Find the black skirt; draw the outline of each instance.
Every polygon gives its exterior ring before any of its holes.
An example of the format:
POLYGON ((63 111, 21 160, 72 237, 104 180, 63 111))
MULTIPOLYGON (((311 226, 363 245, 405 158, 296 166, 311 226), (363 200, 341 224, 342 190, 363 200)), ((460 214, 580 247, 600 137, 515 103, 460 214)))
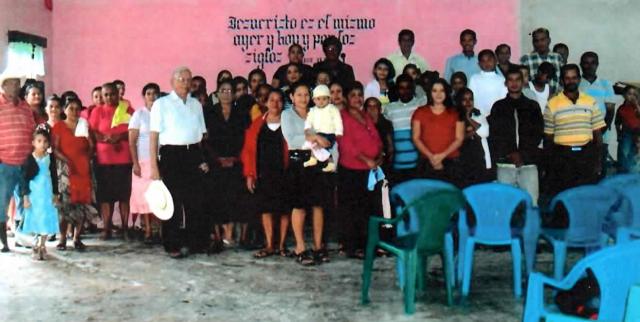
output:
POLYGON ((289 153, 289 164, 286 173, 287 175, 288 201, 290 208, 303 209, 307 209, 311 207, 321 207, 325 208, 331 205, 333 186, 331 183, 331 176, 334 174, 321 172, 324 164, 305 168, 303 164, 310 156, 310 151, 304 150, 291 150, 289 153))
POLYGON ((96 198, 98 203, 129 202, 131 194, 132 180, 132 164, 126 164, 124 165, 96 165, 95 168, 96 182, 97 180, 96 198))
POLYGON ((212 224, 223 224, 233 222, 248 222, 252 215, 246 201, 250 197, 246 187, 246 182, 242 174, 242 168, 239 164, 231 168, 214 167, 207 176, 206 183, 205 214, 210 217, 212 224))

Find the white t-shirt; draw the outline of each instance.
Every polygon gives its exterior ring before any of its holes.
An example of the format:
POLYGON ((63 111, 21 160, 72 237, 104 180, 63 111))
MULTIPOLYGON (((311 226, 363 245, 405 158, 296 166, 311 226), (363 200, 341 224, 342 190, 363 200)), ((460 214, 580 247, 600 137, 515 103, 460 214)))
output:
POLYGON ((150 111, 145 107, 141 107, 136 110, 131 118, 129 122, 129 129, 137 129, 139 133, 137 144, 137 155, 139 161, 145 161, 150 159, 150 111))
POLYGON ((490 115, 493 104, 497 101, 505 97, 508 91, 505 85, 505 79, 496 72, 487 72, 483 71, 473 75, 470 79, 468 87, 474 92, 474 100, 476 108, 480 110, 482 114, 486 117, 490 115))
POLYGON ((548 84, 545 84, 544 90, 542 92, 538 92, 535 87, 533 83, 530 81, 529 83, 529 87, 535 96, 535 99, 538 103, 541 109, 541 111, 544 116, 544 111, 548 102, 549 97, 550 87, 548 84))
POLYGON ((314 106, 308 113, 305 123, 305 130, 310 129, 317 133, 333 134, 337 136, 343 136, 343 125, 339 109, 334 104, 329 104, 322 108, 314 106))

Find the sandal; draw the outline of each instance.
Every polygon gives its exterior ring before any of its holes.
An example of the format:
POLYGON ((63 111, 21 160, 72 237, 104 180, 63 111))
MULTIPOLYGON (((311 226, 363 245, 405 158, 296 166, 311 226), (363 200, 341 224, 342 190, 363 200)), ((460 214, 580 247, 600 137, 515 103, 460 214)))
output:
POLYGON ((322 249, 315 251, 314 252, 314 256, 316 261, 322 263, 326 263, 330 262, 330 260, 328 252, 326 248, 322 248, 322 249))
POLYGON ((66 251, 67 249, 66 245, 66 241, 61 241, 56 247, 57 250, 62 251, 66 251))
POLYGON ((79 240, 75 241, 74 242, 74 249, 78 251, 84 251, 86 249, 86 245, 84 244, 79 240))
POLYGON ((268 257, 275 255, 275 251, 274 250, 270 250, 265 248, 265 249, 260 250, 253 255, 254 258, 259 259, 265 258, 268 257))
POLYGON ((296 261, 303 266, 312 266, 316 264, 312 251, 308 250, 305 251, 299 254, 294 254, 296 258, 296 261))
POLYGON ((286 248, 283 248, 278 251, 278 252, 281 257, 291 257, 293 253, 286 248))

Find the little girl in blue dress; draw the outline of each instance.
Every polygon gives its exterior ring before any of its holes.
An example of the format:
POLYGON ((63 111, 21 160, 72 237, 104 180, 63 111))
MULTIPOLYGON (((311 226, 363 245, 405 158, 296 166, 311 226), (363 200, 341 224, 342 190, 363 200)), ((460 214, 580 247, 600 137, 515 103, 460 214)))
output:
POLYGON ((59 232, 58 212, 56 206, 58 202, 58 191, 57 174, 54 156, 47 152, 50 145, 50 137, 49 133, 42 129, 37 129, 34 134, 32 143, 34 148, 32 153, 22 166, 23 180, 20 185, 20 192, 23 197, 24 211, 24 223, 22 229, 23 233, 30 233, 35 235, 36 239, 33 249, 33 253, 34 259, 44 260, 46 255, 46 249, 45 244, 49 235, 55 234, 59 232))

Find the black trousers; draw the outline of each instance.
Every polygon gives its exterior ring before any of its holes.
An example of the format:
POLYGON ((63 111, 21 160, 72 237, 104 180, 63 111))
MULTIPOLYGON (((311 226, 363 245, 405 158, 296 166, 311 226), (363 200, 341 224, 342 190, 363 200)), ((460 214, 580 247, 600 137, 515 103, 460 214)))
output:
POLYGON ((551 151, 550 162, 548 170, 548 183, 551 196, 554 196, 564 190, 581 185, 597 183, 599 171, 598 171, 601 160, 601 150, 596 147, 596 145, 591 142, 581 147, 571 147, 554 145, 551 151))
POLYGON ((349 252, 360 249, 364 249, 366 242, 369 216, 382 212, 376 210, 380 207, 379 199, 380 191, 376 197, 375 191, 369 191, 367 187, 369 174, 370 170, 353 170, 342 167, 338 169, 338 199, 339 223, 341 227, 341 240, 344 244, 345 250, 349 252))
POLYGON ((174 206, 174 213, 171 219, 163 222, 162 226, 164 247, 167 252, 177 251, 183 247, 188 247, 193 252, 199 252, 204 250, 208 244, 211 228, 203 214, 203 207, 204 175, 199 166, 203 160, 201 149, 196 145, 187 146, 161 146, 159 168, 163 181, 172 195, 174 206))

